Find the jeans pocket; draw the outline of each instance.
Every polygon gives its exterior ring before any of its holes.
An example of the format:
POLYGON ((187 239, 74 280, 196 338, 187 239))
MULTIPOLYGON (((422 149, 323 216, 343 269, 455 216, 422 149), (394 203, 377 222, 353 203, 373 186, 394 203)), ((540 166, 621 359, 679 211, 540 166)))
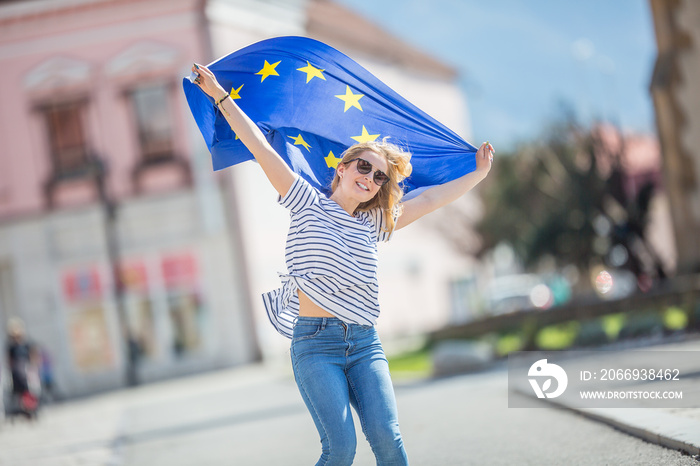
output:
POLYGON ((322 325, 316 324, 304 324, 298 323, 294 326, 293 333, 292 342, 296 342, 311 339, 315 337, 320 333, 322 329, 322 325))

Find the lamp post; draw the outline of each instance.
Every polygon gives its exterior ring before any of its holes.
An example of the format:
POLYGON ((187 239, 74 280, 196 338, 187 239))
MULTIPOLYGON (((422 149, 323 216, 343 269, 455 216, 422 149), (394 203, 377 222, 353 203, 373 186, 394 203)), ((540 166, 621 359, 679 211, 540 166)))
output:
POLYGON ((117 313, 122 339, 122 347, 125 354, 126 368, 126 382, 129 387, 139 385, 137 369, 140 355, 140 348, 132 332, 129 324, 124 301, 124 285, 120 268, 121 254, 117 228, 118 207, 117 202, 108 195, 106 187, 106 169, 104 161, 99 156, 93 155, 90 161, 90 170, 96 186, 104 215, 104 230, 107 250, 107 254, 110 274, 114 285, 114 295, 117 313))

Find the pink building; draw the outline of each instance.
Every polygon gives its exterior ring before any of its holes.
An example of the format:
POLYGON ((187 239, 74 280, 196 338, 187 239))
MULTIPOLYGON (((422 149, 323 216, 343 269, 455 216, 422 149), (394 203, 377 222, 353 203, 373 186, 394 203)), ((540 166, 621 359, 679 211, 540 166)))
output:
POLYGON ((25 319, 29 336, 52 354, 59 392, 69 396, 122 385, 128 358, 121 325, 126 322, 140 350, 139 379, 144 381, 247 362, 260 357, 250 322, 245 272, 240 257, 231 192, 211 172, 211 163, 182 98, 181 83, 195 57, 203 61, 210 57, 203 2, 196 0, 42 0, 27 2, 3 2, 0 13, 0 102, 0 331, 11 315, 25 319), (98 175, 103 170, 106 195, 116 204, 116 235, 122 261, 118 272, 123 284, 123 312, 119 312, 108 251, 105 207, 100 200, 98 175))

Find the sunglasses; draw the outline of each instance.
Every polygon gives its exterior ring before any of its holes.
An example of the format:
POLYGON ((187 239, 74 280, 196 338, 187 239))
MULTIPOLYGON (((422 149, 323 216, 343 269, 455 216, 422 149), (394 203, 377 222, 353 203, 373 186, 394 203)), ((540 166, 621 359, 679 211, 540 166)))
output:
MULTIPOLYGON (((356 167, 359 174, 365 175, 370 173, 373 169, 373 165, 369 162, 361 158, 356 158, 345 162, 346 166, 354 161, 357 161, 357 165, 356 167)), ((373 180, 376 185, 380 187, 387 183, 389 180, 389 176, 383 172, 379 170, 375 170, 373 176, 373 180)))

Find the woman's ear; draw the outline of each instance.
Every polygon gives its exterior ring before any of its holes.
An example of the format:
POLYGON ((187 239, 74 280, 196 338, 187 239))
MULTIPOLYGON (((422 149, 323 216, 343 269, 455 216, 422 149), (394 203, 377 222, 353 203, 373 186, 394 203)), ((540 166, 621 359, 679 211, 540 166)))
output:
POLYGON ((339 178, 343 178, 345 169, 345 164, 341 163, 339 163, 336 169, 337 175, 338 173, 339 178))

